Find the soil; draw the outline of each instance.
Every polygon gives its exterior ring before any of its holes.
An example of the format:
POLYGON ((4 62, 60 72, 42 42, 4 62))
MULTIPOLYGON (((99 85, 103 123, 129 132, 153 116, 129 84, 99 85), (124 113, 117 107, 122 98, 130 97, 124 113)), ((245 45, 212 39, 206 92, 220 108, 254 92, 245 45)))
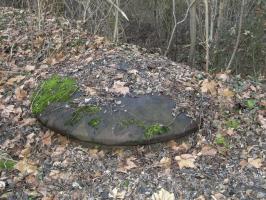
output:
MULTIPOLYGON (((101 37, 90 35, 78 27, 74 26, 64 19, 47 15, 39 24, 35 16, 25 11, 11 8, 0 8, 0 120, 0 198, 7 199, 151 199, 157 195, 173 196, 177 199, 266 199, 265 167, 266 125, 266 88, 260 80, 242 79, 224 72, 217 74, 209 74, 194 70, 187 66, 176 63, 156 54, 149 54, 137 46, 128 44, 115 45, 101 37), (85 144, 52 132, 37 122, 31 111, 31 96, 41 81, 55 74, 75 77, 78 81, 80 89, 93 97, 91 101, 103 103, 119 96, 129 88, 130 93, 143 94, 159 92, 173 97, 182 110, 188 111, 191 116, 200 116, 202 127, 198 132, 184 139, 151 145, 128 147, 109 147, 85 144), (7 161, 15 163, 7 167, 7 161), (91 71, 84 73, 85 65, 86 69, 91 71), (116 86, 114 81, 121 81, 116 86)), ((87 99, 83 97, 76 103, 81 105, 87 99)))

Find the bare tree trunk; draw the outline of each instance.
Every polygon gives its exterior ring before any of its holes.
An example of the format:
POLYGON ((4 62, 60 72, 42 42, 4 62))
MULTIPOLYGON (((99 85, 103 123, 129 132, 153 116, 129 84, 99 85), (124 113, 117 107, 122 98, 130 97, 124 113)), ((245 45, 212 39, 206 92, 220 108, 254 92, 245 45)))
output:
POLYGON ((191 7, 190 14, 190 38, 191 42, 190 46, 189 61, 193 67, 195 64, 195 55, 196 39, 197 34, 196 29, 196 4, 195 4, 191 7))
POLYGON ((205 60, 206 64, 205 67, 205 71, 208 72, 209 68, 209 11, 208 0, 204 0, 205 8, 205 33, 206 53, 205 60))
POLYGON ((219 40, 219 36, 221 29, 224 18, 224 12, 225 4, 224 0, 219 0, 219 11, 217 21, 217 27, 216 34, 216 38, 215 38, 217 42, 219 40))
POLYGON ((213 0, 213 5, 211 7, 211 14, 210 29, 210 35, 209 40, 211 41, 213 40, 214 30, 214 24, 216 19, 217 11, 217 0, 213 0))
POLYGON ((182 23, 186 20, 190 9, 196 1, 197 0, 193 0, 188 7, 186 11, 186 13, 184 17, 181 21, 177 22, 176 17, 176 12, 175 8, 176 4, 175 0, 172 0, 173 8, 173 12, 172 12, 174 19, 174 26, 172 30, 171 35, 169 40, 168 45, 164 54, 164 56, 166 56, 169 50, 172 43, 172 42, 174 35, 177 25, 181 24, 182 23))
MULTIPOLYGON (((117 44, 118 40, 118 27, 119 17, 119 13, 118 9, 115 9, 115 20, 114 29, 113 38, 113 42, 116 42, 117 44)), ((116 4, 119 8, 120 6, 120 0, 116 0, 116 4)))
POLYGON ((243 15, 244 13, 245 0, 242 0, 241 6, 240 17, 239 22, 239 26, 237 38, 235 46, 229 62, 226 68, 226 70, 229 70, 231 66, 232 62, 234 58, 239 45, 240 39, 242 28, 243 15))

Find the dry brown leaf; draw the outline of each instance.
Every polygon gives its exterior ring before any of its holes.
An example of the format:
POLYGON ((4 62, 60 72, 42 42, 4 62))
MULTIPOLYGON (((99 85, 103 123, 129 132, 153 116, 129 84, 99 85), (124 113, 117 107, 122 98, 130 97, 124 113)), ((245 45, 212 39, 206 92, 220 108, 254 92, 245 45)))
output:
POLYGON ((167 157, 163 157, 160 161, 160 165, 163 167, 169 168, 170 167, 172 162, 171 158, 167 157))
POLYGON ((24 100, 27 96, 27 92, 23 89, 19 87, 17 87, 15 91, 15 95, 17 100, 20 101, 24 100))
POLYGON ((7 83, 5 84, 10 85, 14 85, 14 83, 18 83, 22 81, 25 77, 26 76, 19 75, 18 76, 8 79, 7 83))
POLYGON ((124 199, 126 194, 126 191, 123 191, 119 192, 117 188, 114 188, 109 194, 108 196, 111 198, 116 199, 124 199))
POLYGON ((226 134, 230 136, 232 136, 236 134, 236 130, 235 132, 233 128, 230 128, 226 130, 225 133, 226 134))
POLYGON ((183 154, 179 156, 174 157, 176 158, 175 159, 177 162, 180 168, 180 169, 185 168, 196 168, 196 167, 194 163, 196 158, 197 157, 190 154, 183 154))
POLYGON ((239 164, 241 167, 242 168, 246 167, 248 164, 249 163, 245 160, 241 160, 239 164))
POLYGON ((205 197, 202 195, 201 195, 194 200, 205 200, 205 197))
POLYGON ((36 67, 32 65, 26 65, 25 67, 25 71, 30 72, 34 71, 36 67))
POLYGON ((262 128, 266 130, 266 117, 262 116, 264 115, 259 114, 258 117, 258 121, 262 128))
POLYGON ((260 106, 262 106, 266 107, 266 100, 261 100, 259 103, 260 106))
POLYGON ((137 159, 134 157, 130 157, 126 159, 126 163, 124 164, 120 164, 120 165, 117 170, 118 172, 122 172, 127 173, 128 170, 132 169, 137 167, 137 166, 133 161, 137 159))
POLYGON ((226 73, 218 73, 217 75, 216 73, 216 78, 225 82, 225 81, 229 80, 229 75, 226 73))
POLYGON ((124 95, 128 94, 129 92, 129 88, 125 86, 126 82, 116 81, 115 81, 113 86, 110 90, 111 92, 118 93, 124 95))
POLYGON ((97 44, 98 45, 103 43, 105 38, 104 37, 96 36, 95 37, 95 41, 94 39, 95 44, 97 44))
POLYGON ((114 150, 113 155, 117 155, 119 157, 123 157, 124 155, 124 150, 122 148, 118 148, 114 150))
POLYGON ((22 174, 32 174, 36 176, 38 172, 37 170, 38 170, 37 166, 29 160, 27 158, 23 158, 25 159, 19 161, 15 166, 15 169, 19 170, 22 174))
POLYGON ((26 118, 21 121, 21 125, 19 126, 27 126, 32 125, 36 123, 36 118, 26 118))
POLYGON ((224 88, 226 89, 223 89, 221 93, 222 95, 223 96, 229 98, 234 97, 234 95, 235 95, 233 91, 232 91, 228 88, 224 88))
POLYGON ((36 37, 36 38, 33 42, 34 47, 38 48, 42 48, 40 47, 42 46, 44 41, 44 37, 40 36, 36 37))
POLYGON ((227 199, 223 194, 219 193, 216 193, 213 195, 210 196, 215 200, 226 200, 227 199))
POLYGON ((201 85, 201 91, 204 93, 209 93, 214 96, 216 96, 217 92, 217 84, 214 80, 208 81, 210 80, 207 79, 203 80, 203 81, 201 85))
POLYGON ((186 152, 190 149, 190 145, 189 145, 184 142, 181 143, 183 144, 179 144, 173 140, 172 139, 169 143, 168 141, 168 145, 172 150, 182 152, 186 152))
POLYGON ((90 87, 86 87, 85 91, 87 95, 91 96, 95 96, 97 93, 97 92, 94 88, 90 87))
POLYGON ((200 154, 200 155, 207 156, 215 156, 217 154, 217 150, 216 149, 212 147, 207 145, 208 146, 204 146, 201 151, 200 154))
POLYGON ((43 135, 41 140, 44 145, 50 146, 51 145, 52 137, 54 134, 54 132, 49 130, 47 131, 46 131, 44 135, 43 135))
POLYGON ((252 166, 256 168, 260 168, 262 165, 262 160, 259 158, 254 159, 252 158, 248 158, 248 163, 252 166))
POLYGON ((174 194, 169 192, 162 188, 161 190, 156 193, 155 192, 152 196, 152 200, 175 200, 175 198, 174 194))
POLYGON ((31 147, 29 146, 26 147, 26 148, 22 150, 19 156, 21 158, 26 158, 30 156, 31 151, 31 147))
POLYGON ((56 151, 53 151, 52 155, 50 156, 55 157, 62 155, 65 151, 65 146, 59 146, 54 150, 56 151))

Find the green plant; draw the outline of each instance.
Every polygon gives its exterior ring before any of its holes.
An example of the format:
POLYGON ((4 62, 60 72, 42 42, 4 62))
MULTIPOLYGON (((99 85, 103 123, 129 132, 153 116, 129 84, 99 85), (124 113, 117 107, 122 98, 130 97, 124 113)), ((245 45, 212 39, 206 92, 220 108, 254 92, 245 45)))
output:
POLYGON ((248 109, 252 109, 255 108, 257 101, 254 99, 249 99, 245 101, 245 104, 248 109))
POLYGON ((4 170, 5 169, 10 170, 14 169, 14 167, 16 163, 15 161, 11 160, 4 159, 0 159, 0 170, 4 170))
POLYGON ((31 103, 33 115, 34 114, 38 114, 44 111, 47 106, 52 103, 59 102, 64 102, 69 100, 72 95, 77 89, 76 81, 70 78, 65 77, 61 77, 57 75, 53 75, 50 79, 45 80, 38 89, 39 90, 35 91, 32 97, 32 105, 31 103))
POLYGON ((237 129, 240 125, 240 121, 235 119, 230 119, 232 120, 228 120, 226 123, 227 128, 237 129))
POLYGON ((215 138, 215 139, 214 143, 218 145, 223 146, 227 148, 229 147, 229 142, 227 140, 222 134, 218 133, 215 138))

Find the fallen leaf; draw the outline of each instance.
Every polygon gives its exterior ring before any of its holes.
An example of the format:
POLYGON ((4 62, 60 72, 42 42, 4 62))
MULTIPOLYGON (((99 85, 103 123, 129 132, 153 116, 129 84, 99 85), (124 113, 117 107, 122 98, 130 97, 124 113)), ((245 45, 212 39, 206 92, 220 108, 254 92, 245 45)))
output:
POLYGON ((239 164, 241 167, 242 168, 246 167, 248 164, 249 163, 245 160, 241 160, 239 164))
POLYGON ((225 82, 225 81, 229 80, 229 75, 226 73, 218 73, 217 75, 216 73, 216 78, 225 82))
POLYGON ((126 82, 116 81, 115 80, 113 87, 109 90, 112 92, 121 94, 126 95, 128 92, 129 94, 129 88, 125 86, 126 82))
POLYGON ((58 146, 53 152, 51 155, 52 157, 56 157, 62 155, 65 151, 65 146, 58 146))
POLYGON ((43 136, 42 136, 41 140, 44 145, 50 146, 51 145, 52 137, 54 134, 54 132, 49 130, 48 131, 47 130, 43 136))
POLYGON ((95 96, 97 93, 95 89, 90 87, 86 87, 85 91, 87 95, 91 96, 95 96))
POLYGON ((196 158, 197 157, 190 154, 183 154, 179 156, 174 157, 176 158, 175 159, 177 162, 180 168, 180 169, 185 168, 196 168, 196 167, 194 163, 196 158))
POLYGON ((14 85, 14 83, 18 83, 22 81, 25 77, 26 76, 19 75, 18 76, 8 79, 9 80, 5 83, 8 85, 14 85))
POLYGON ((252 158, 248 158, 248 164, 249 164, 254 167, 258 169, 259 168, 262 166, 262 160, 259 158, 254 159, 252 158))
POLYGON ((121 164, 120 165, 117 170, 119 172, 127 173, 128 170, 132 169, 137 167, 137 166, 133 161, 137 159, 134 157, 130 157, 126 159, 126 163, 124 165, 123 163, 121 164))
POLYGON ((26 174, 27 175, 32 174, 36 176, 38 172, 37 170, 38 170, 37 166, 32 163, 31 161, 26 158, 23 158, 25 159, 19 161, 15 166, 15 169, 19 170, 22 174, 26 174))
POLYGON ((215 156, 217 154, 217 150, 214 148, 210 146, 207 145, 205 146, 201 149, 200 155, 207 156, 215 156))
POLYGON ((167 168, 171 166, 172 161, 171 158, 167 157, 163 157, 160 161, 160 165, 164 167, 168 167, 167 168))
POLYGON ((31 65, 26 65, 25 70, 25 71, 30 72, 34 71, 35 70, 35 66, 31 65))
POLYGON ((127 191, 123 191, 119 192, 117 188, 114 188, 109 194, 108 196, 111 198, 116 199, 124 199, 126 192, 127 191))
POLYGON ((266 117, 262 116, 264 115, 259 114, 258 117, 258 121, 262 128, 265 129, 266 129, 266 117))
POLYGON ((174 194, 169 192, 162 188, 161 190, 156 193, 155 192, 152 196, 152 200, 175 200, 175 198, 174 194))
POLYGON ((226 134, 230 136, 232 136, 236 134, 236 130, 235 132, 233 128, 230 128, 226 130, 225 133, 226 134))
POLYGON ((15 93, 16 99, 20 101, 26 98, 27 96, 27 92, 21 88, 19 87, 17 87, 15 91, 15 93))
POLYGON ((202 195, 201 195, 194 200, 205 200, 205 197, 202 195))
POLYGON ((235 95, 233 91, 232 91, 228 88, 224 88, 226 89, 223 89, 221 93, 222 95, 223 96, 229 98, 234 97, 234 95, 235 95))
POLYGON ((31 147, 27 146, 26 148, 22 150, 19 156, 21 158, 25 158, 29 157, 29 156, 31 152, 31 147))
POLYGON ((27 126, 32 125, 36 123, 36 118, 26 118, 21 121, 21 125, 19 126, 27 126))
POLYGON ((223 194, 219 193, 216 193, 213 195, 210 196, 215 200, 226 200, 227 199, 223 194))
POLYGON ((179 144, 173 140, 172 139, 169 143, 168 141, 168 145, 172 150, 182 152, 186 152, 190 149, 190 145, 189 145, 184 142, 181 143, 183 144, 179 144))
POLYGON ((210 80, 207 79, 203 80, 203 81, 201 85, 201 89, 202 93, 209 93, 214 96, 216 96, 217 92, 217 84, 214 80, 208 81, 210 80))

